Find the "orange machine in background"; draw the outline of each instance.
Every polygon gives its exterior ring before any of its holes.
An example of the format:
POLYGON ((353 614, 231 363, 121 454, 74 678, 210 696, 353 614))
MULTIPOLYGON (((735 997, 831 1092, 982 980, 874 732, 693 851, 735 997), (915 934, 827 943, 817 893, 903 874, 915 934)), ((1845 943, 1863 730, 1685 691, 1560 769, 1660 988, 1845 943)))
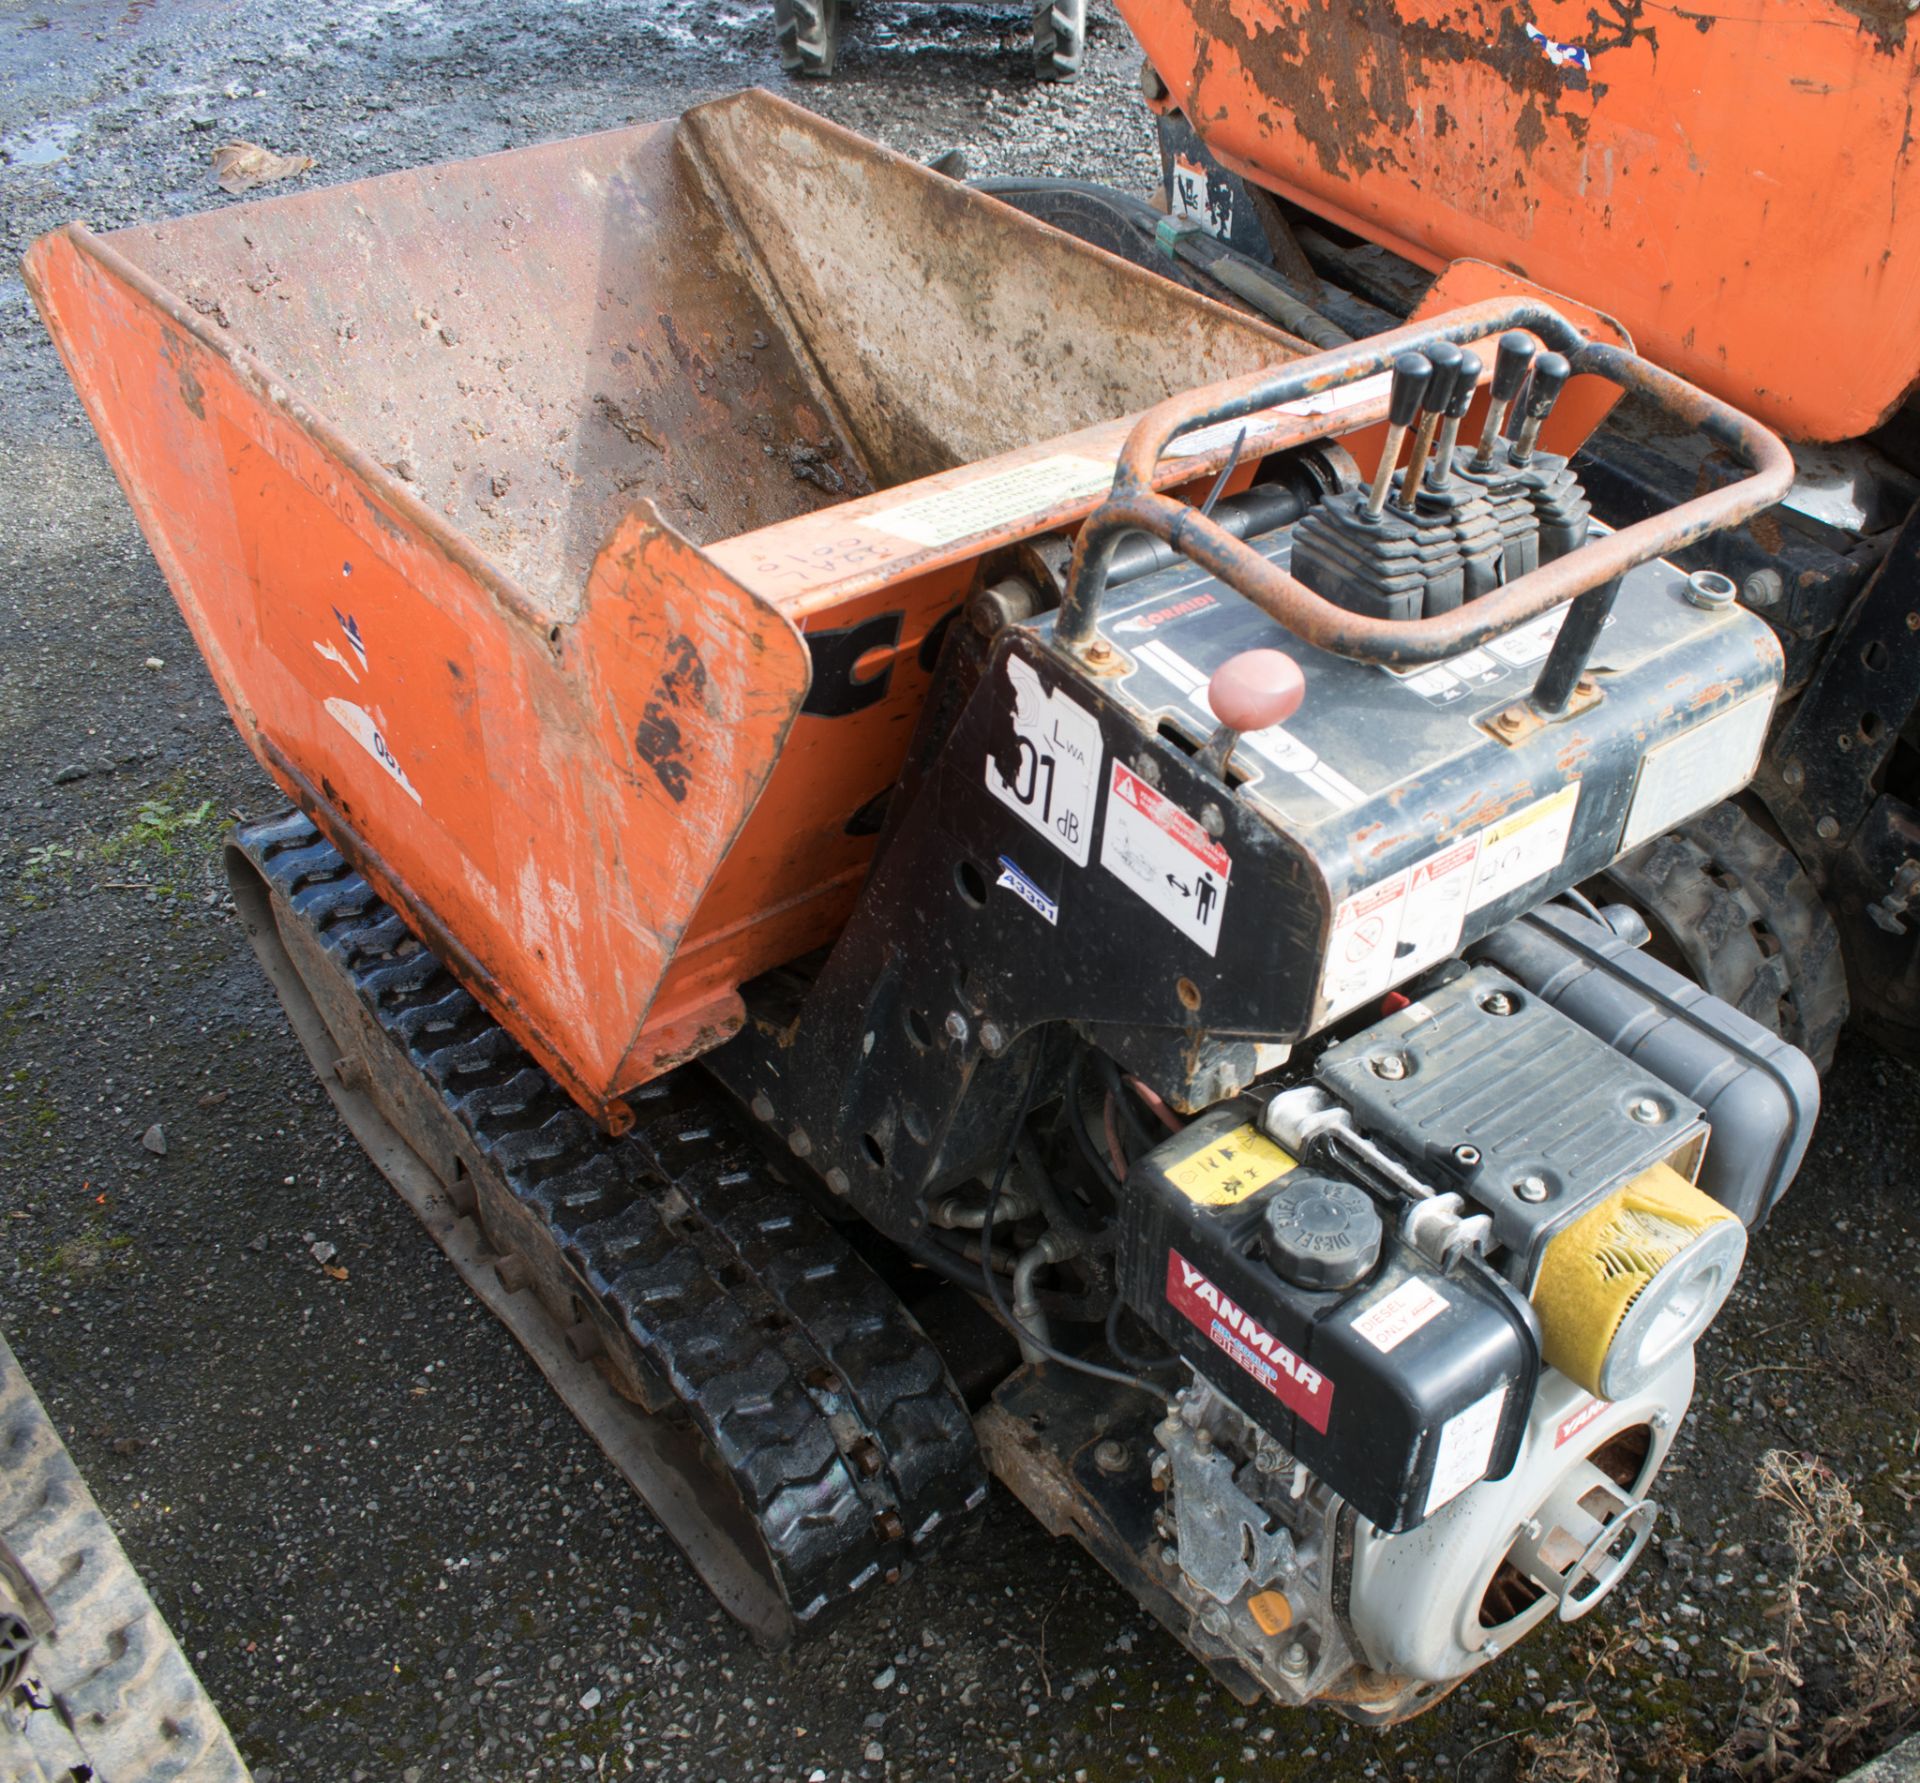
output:
POLYGON ((1311 0, 1299 6, 1268 0, 1118 0, 1169 96, 1223 165, 1430 270, 1462 257, 1488 260, 1620 318, 1642 353, 1800 440, 1839 441, 1871 431, 1899 403, 1920 370, 1913 295, 1920 274, 1920 181, 1912 123, 1918 42, 1901 0, 1739 0, 1691 10, 1628 4, 1597 11, 1575 0, 1516 6, 1492 0, 1311 0))

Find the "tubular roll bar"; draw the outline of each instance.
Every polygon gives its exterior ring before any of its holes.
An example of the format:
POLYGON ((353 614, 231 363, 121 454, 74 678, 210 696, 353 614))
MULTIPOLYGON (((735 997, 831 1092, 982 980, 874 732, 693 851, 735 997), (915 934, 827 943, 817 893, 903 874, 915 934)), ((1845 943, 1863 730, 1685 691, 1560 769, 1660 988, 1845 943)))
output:
POLYGON ((1623 348, 1587 339, 1554 309, 1533 299, 1496 299, 1456 310, 1440 322, 1413 324, 1355 345, 1304 357, 1276 373, 1261 373, 1173 397, 1147 412, 1124 442, 1110 495, 1086 520, 1078 536, 1052 636, 1054 648, 1077 659, 1087 656, 1115 547, 1128 530, 1146 531, 1241 595, 1306 643, 1356 661, 1398 668, 1430 664, 1470 649, 1587 593, 1603 591, 1590 606, 1604 609, 1625 572, 1761 513, 1785 495, 1796 475, 1793 460, 1779 437, 1735 409, 1623 348), (1750 474, 1597 540, 1445 615, 1398 621, 1357 615, 1328 601, 1189 505, 1152 489, 1153 469, 1169 444, 1187 432, 1314 396, 1389 371, 1397 355, 1445 340, 1462 346, 1513 328, 1526 329, 1569 360, 1575 374, 1591 373, 1649 401, 1729 451, 1750 474))

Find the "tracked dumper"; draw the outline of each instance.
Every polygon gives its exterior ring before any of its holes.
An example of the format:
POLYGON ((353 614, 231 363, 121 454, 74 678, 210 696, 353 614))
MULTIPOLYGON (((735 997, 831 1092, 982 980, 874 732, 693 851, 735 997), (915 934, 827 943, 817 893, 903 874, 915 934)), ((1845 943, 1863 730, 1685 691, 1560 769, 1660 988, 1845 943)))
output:
POLYGON ((652 125, 96 237, 74 225, 31 250, 30 285, 243 736, 295 809, 236 831, 229 855, 240 916, 344 1120, 745 1626, 770 1643, 805 1634, 966 1534, 996 1476, 1055 1533, 1076 1537, 1234 1692, 1388 1721, 1417 1712, 1546 1618, 1581 1616, 1621 1578, 1655 1526, 1658 1473, 1694 1390, 1693 1350, 1805 1148, 1819 1092, 1805 1057, 1647 955, 1632 917, 1577 890, 1621 855, 1737 789, 1752 771, 1782 675, 1772 632, 1667 556, 1775 501, 1792 471, 1773 435, 1513 281, 1379 338, 1325 352, 1157 279, 764 95, 741 94, 652 125), (1710 439, 1736 467, 1723 484, 1617 531, 1594 524, 1551 429, 1625 390, 1710 439))

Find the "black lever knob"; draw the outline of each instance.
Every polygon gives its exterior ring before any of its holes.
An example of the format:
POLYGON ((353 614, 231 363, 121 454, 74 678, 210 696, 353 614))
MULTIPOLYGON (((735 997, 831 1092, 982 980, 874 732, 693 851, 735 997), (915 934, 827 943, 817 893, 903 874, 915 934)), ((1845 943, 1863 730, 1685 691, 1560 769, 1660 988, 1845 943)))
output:
POLYGON ((1434 373, 1434 367, 1427 357, 1417 352, 1409 352, 1401 355, 1394 361, 1388 418, 1389 426, 1403 429, 1412 425, 1418 414, 1434 373))
POLYGON ((1445 412, 1447 419, 1457 421, 1464 418, 1476 394, 1483 368, 1480 358, 1471 351, 1464 351, 1455 370, 1454 384, 1445 412))
POLYGON ((1557 353, 1549 352, 1541 355, 1535 362, 1525 390, 1514 406, 1513 413, 1518 421, 1510 456, 1513 465, 1524 467, 1530 463, 1543 422, 1553 409, 1571 375, 1568 359, 1557 353))
POLYGON ((1523 422, 1542 422, 1551 412, 1571 375, 1571 368, 1567 358, 1557 353, 1548 352, 1540 356, 1533 366, 1533 374, 1521 409, 1523 422))
POLYGON ((1510 404, 1519 393, 1533 362, 1534 341, 1527 333, 1515 330, 1502 335, 1498 344, 1491 388, 1492 401, 1496 404, 1510 404))
POLYGON ((1451 401, 1455 381, 1463 355, 1459 346, 1447 341, 1439 341, 1428 349, 1426 355, 1432 366, 1432 376, 1426 392, 1424 406, 1429 415, 1442 415, 1451 401))

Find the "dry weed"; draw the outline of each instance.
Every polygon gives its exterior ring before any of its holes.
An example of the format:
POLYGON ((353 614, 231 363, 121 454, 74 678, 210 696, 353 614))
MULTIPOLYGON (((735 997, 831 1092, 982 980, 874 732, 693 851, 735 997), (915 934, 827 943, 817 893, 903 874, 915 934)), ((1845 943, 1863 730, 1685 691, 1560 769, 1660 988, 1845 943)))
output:
POLYGON ((1920 1591, 1904 1557, 1890 1552, 1867 1528, 1863 1511, 1845 1481, 1819 1458, 1775 1449, 1761 1459, 1759 1497, 1780 1509, 1790 1558, 1780 1597, 1770 1612, 1780 1623, 1776 1639, 1759 1648, 1734 1648, 1743 1697, 1736 1730, 1717 1756, 1741 1774, 1771 1783, 1803 1783, 1832 1775, 1836 1757, 1878 1722, 1901 1722, 1920 1712, 1920 1656, 1914 1643, 1920 1591), (1840 1705, 1815 1715, 1806 1701, 1816 1628, 1831 1632, 1832 1695, 1840 1705))

